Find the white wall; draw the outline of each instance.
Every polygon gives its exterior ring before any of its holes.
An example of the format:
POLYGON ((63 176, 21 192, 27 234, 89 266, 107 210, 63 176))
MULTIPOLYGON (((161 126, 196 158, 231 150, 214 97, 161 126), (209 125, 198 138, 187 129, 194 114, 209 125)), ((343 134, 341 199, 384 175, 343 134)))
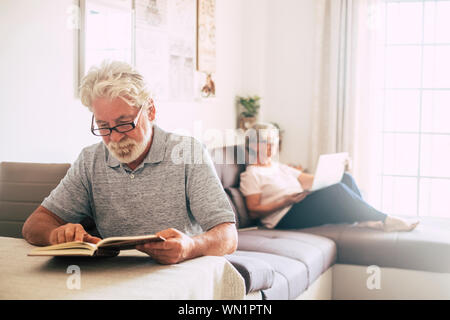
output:
POLYGON ((0 52, 0 104, 0 160, 50 162, 65 162, 74 160, 81 147, 97 141, 89 132, 90 115, 74 96, 74 88, 76 69, 76 32, 66 27, 67 14, 66 10, 72 4, 71 0, 38 1, 34 0, 3 0, 0 4, 0 39, 2 39, 2 48, 0 52))
MULTIPOLYGON (((100 141, 89 132, 91 115, 75 96, 75 86, 77 82, 77 30, 67 27, 68 11, 71 5, 79 2, 70 0, 1 0, 0 5, 0 37, 2 44, 0 57, 0 161, 57 162, 74 162, 81 148, 100 141)), ((243 0, 217 0, 216 20, 217 52, 216 99, 190 103, 162 103, 157 106, 157 123, 166 130, 177 130, 181 128, 192 132, 195 125, 202 128, 230 129, 235 127, 235 96, 241 91, 243 70, 242 49, 242 33, 244 20, 243 0)))
MULTIPOLYGON (((187 103, 160 103, 157 107, 157 123, 165 129, 175 131, 183 129, 200 138, 206 129, 235 129, 236 122, 235 95, 259 94, 262 98, 260 120, 278 122, 285 131, 281 161, 289 163, 299 163, 308 166, 307 161, 312 95, 314 20, 314 0, 216 0, 216 30, 217 46, 216 99, 187 103)), ((77 30, 67 28, 68 8, 77 0, 1 0, 0 5, 0 38, 2 42, 0 53, 0 161, 73 162, 82 147, 100 141, 89 132, 91 115, 75 96, 78 63, 77 48, 77 30)))
POLYGON ((166 129, 176 131, 180 129, 184 129, 196 136, 199 131, 198 128, 202 128, 202 130, 215 129, 221 130, 234 129, 236 125, 236 117, 235 98, 242 90, 244 72, 243 67, 244 62, 242 52, 242 34, 245 27, 245 20, 243 8, 245 1, 239 0, 216 0, 216 74, 214 79, 216 87, 216 97, 211 99, 207 99, 189 104, 179 103, 161 103, 157 111, 158 124, 166 129))
POLYGON ((312 80, 314 72, 313 67, 314 51, 315 15, 315 0, 279 0, 275 1, 267 0, 266 9, 266 27, 262 31, 265 35, 265 54, 263 66, 264 70, 264 81, 261 87, 264 91, 263 101, 262 120, 269 122, 276 122, 285 130, 280 162, 300 164, 308 168, 308 154, 310 135, 310 122, 313 93, 312 80))
POLYGON ((243 7, 245 18, 243 33, 243 66, 244 74, 241 95, 260 95, 262 99, 259 120, 278 123, 284 131, 282 152, 279 159, 284 163, 301 164, 305 167, 309 167, 308 158, 310 135, 311 107, 313 99, 314 51, 315 27, 315 0, 245 0, 243 7))

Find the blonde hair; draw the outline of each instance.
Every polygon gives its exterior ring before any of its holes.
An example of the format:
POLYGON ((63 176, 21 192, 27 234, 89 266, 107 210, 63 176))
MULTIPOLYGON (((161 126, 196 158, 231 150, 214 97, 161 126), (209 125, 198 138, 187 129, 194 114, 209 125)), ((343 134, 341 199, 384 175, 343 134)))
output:
POLYGON ((92 102, 98 98, 105 98, 114 99, 119 97, 131 106, 141 107, 140 106, 148 107, 147 103, 152 96, 145 83, 143 76, 129 64, 119 61, 111 61, 105 60, 98 66, 91 67, 86 76, 83 77, 80 87, 80 97, 82 104, 86 106, 92 113, 92 102))

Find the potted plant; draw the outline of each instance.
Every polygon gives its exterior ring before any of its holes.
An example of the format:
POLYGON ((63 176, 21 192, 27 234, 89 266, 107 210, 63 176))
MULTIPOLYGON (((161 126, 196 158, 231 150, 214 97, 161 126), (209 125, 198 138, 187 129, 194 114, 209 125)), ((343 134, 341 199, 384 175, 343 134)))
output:
POLYGON ((241 111, 239 115, 239 125, 238 123, 239 128, 246 130, 252 126, 256 122, 258 113, 260 106, 260 97, 256 95, 254 96, 249 96, 245 97, 237 96, 237 103, 241 111))

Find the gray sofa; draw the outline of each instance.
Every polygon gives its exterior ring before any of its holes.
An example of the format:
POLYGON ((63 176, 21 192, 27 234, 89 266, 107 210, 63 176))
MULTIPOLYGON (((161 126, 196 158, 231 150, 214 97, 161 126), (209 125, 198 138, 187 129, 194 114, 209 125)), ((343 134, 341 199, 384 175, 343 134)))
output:
POLYGON ((245 170, 246 156, 241 145, 211 150, 211 154, 216 166, 216 170, 235 212, 239 226, 239 238, 238 251, 226 257, 245 277, 248 294, 259 293, 262 299, 299 299, 303 298, 348 299, 450 299, 450 219, 422 218, 418 227, 413 232, 397 232, 387 233, 366 228, 360 228, 350 224, 328 225, 298 230, 269 230, 258 227, 256 222, 249 217, 243 197, 238 188, 240 173, 245 170), (378 285, 374 277, 380 278, 378 285))
MULTIPOLYGON (((9 237, 22 238, 21 230, 24 223, 28 217, 42 202, 58 184, 65 175, 71 164, 63 163, 54 164, 15 162, 0 162, 0 236, 9 237)), ((85 228, 97 234, 94 223, 91 220, 87 219, 81 222, 85 228)))
MULTIPOLYGON (((261 228, 248 215, 243 197, 239 190, 239 175, 245 168, 245 155, 241 146, 212 149, 211 153, 216 170, 236 214, 239 231, 238 251, 226 257, 244 277, 248 299, 450 299, 450 220, 433 218, 422 218, 420 225, 411 233, 388 233, 346 225, 329 225, 299 230, 269 230, 261 228)), ((22 225, 26 219, 58 183, 71 165, 1 162, 0 167, 0 236, 20 238, 22 225)), ((81 221, 89 232, 96 234, 95 226, 91 220, 81 221)))

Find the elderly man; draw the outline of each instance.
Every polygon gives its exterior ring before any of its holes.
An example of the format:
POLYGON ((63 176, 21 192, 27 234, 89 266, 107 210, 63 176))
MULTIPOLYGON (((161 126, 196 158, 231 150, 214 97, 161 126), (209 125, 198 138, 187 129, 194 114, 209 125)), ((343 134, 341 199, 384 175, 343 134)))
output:
POLYGON ((170 264, 205 255, 222 255, 234 252, 237 245, 237 234, 235 224, 235 217, 207 152, 200 142, 190 137, 184 137, 166 132, 153 123, 155 116, 155 107, 141 75, 125 62, 103 62, 100 67, 91 69, 84 78, 80 90, 81 102, 93 112, 91 130, 94 135, 102 137, 103 142, 84 148, 59 184, 25 222, 22 232, 25 239, 34 245, 46 245, 74 241, 98 242, 100 238, 88 234, 80 223, 86 216, 93 219, 99 232, 102 237, 156 234, 166 238, 164 242, 141 245, 136 248, 146 253, 160 263, 170 264), (200 150, 202 161, 192 161, 188 151, 181 162, 178 154, 180 142, 186 144, 186 138, 193 150, 200 150))

